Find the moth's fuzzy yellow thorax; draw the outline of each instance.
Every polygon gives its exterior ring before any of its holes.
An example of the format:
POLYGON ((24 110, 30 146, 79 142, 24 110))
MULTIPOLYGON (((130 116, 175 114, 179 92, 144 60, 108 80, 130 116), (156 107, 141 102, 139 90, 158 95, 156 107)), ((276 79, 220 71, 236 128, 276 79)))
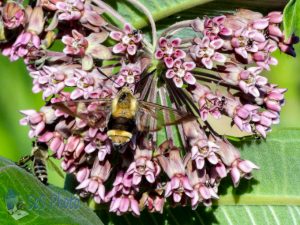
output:
POLYGON ((130 118, 134 118, 135 114, 136 114, 138 102, 137 100, 130 89, 126 87, 124 87, 118 92, 117 96, 113 99, 112 104, 112 116, 117 117, 123 117, 130 118))

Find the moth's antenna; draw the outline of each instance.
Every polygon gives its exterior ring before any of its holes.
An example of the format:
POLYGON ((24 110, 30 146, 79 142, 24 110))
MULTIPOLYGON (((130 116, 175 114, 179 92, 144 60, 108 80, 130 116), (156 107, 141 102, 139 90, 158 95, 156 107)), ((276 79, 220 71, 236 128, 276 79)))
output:
POLYGON ((140 87, 142 83, 145 79, 146 78, 152 75, 156 70, 155 68, 154 70, 153 70, 145 75, 146 76, 141 77, 143 78, 141 79, 135 83, 136 88, 135 86, 135 92, 138 91, 138 90, 140 87))
POLYGON ((97 67, 98 72, 102 75, 103 75, 114 83, 118 86, 120 85, 118 84, 110 77, 104 73, 98 68, 97 67))

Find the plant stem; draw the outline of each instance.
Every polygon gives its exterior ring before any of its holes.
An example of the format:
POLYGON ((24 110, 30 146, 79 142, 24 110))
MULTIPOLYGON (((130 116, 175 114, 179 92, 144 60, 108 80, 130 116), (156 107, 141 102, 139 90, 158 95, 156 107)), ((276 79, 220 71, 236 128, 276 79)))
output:
POLYGON ((150 11, 142 4, 139 1, 135 0, 126 0, 129 2, 135 5, 141 9, 147 17, 150 23, 152 31, 152 41, 153 53, 156 47, 157 39, 157 34, 155 22, 150 11))
POLYGON ((115 10, 110 6, 102 1, 100 0, 93 0, 94 3, 98 5, 98 6, 106 11, 121 22, 122 23, 124 24, 128 22, 115 10))
POLYGON ((176 32, 183 28, 189 27, 191 26, 191 22, 194 20, 186 20, 184 21, 178 22, 172 25, 163 31, 160 36, 162 37, 167 36, 170 32, 174 31, 176 32))

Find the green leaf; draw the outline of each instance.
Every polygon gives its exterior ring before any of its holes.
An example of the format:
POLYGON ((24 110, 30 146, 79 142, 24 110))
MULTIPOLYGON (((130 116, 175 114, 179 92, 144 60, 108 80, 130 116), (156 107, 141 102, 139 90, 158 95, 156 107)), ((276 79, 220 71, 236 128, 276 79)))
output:
MULTIPOLYGON (((262 12, 267 12, 276 9, 282 9, 287 2, 283 0, 268 0, 264 1, 256 0, 251 1, 243 0, 236 1, 228 0, 167 0, 169 1, 154 0, 150 1, 146 0, 139 0, 151 13, 155 21, 157 21, 179 13, 188 10, 188 13, 183 14, 184 18, 187 14, 189 18, 193 15, 193 18, 200 17, 207 15, 218 15, 226 13, 232 12, 238 8, 244 8, 256 10, 262 12)), ((142 28, 149 24, 147 19, 141 11, 136 7, 132 5, 126 1, 110 1, 109 4, 121 14, 125 19, 131 23, 137 28, 142 28)), ((176 19, 183 20, 182 15, 176 19)))
POLYGON ((300 18, 300 1, 298 0, 290 0, 286 6, 284 10, 284 20, 283 24, 284 26, 285 36, 288 38, 294 33, 299 35, 300 31, 300 22, 299 24, 300 18))
POLYGON ((0 157, 0 208, 0 224, 6 225, 23 224, 50 224, 89 225, 102 224, 99 218, 84 204, 70 193, 62 189, 52 186, 46 186, 39 181, 33 176, 23 169, 17 166, 3 157, 0 157), (16 220, 12 218, 17 216, 21 209, 26 214, 29 214, 16 220), (11 209, 10 213, 7 209, 11 209))
MULTIPOLYGON (((242 153, 242 157, 250 160, 260 166, 260 170, 256 171, 252 180, 242 180, 238 188, 233 188, 229 178, 221 184, 219 192, 221 196, 219 201, 215 202, 213 208, 198 207, 196 211, 192 211, 190 207, 166 208, 163 215, 151 214, 143 212, 141 218, 137 219, 130 215, 121 217, 111 216, 109 221, 113 224, 172 224, 176 225, 191 224, 219 224, 226 225, 241 224, 245 225, 256 224, 258 225, 263 224, 297 224, 300 220, 300 165, 299 161, 300 157, 300 129, 287 129, 274 132, 267 138, 267 141, 256 141, 245 143, 239 147, 242 153)), ((107 218, 104 213, 100 211, 100 218, 103 218, 105 223, 107 218)))

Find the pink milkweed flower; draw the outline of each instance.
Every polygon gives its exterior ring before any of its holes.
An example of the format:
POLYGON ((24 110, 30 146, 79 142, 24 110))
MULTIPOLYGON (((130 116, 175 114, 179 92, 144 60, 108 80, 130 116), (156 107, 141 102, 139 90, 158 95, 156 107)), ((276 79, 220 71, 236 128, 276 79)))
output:
POLYGON ((59 1, 56 3, 56 7, 58 11, 58 19, 61 20, 68 20, 66 21, 73 20, 78 20, 82 16, 81 12, 83 11, 84 7, 84 0, 68 0, 64 1, 59 1))
POLYGON ((185 167, 185 166, 181 157, 178 149, 174 147, 172 147, 171 151, 170 149, 169 157, 167 158, 163 155, 159 155, 158 158, 159 161, 161 166, 170 179, 167 183, 165 187, 165 198, 172 196, 173 197, 173 201, 176 203, 180 202, 182 199, 186 197, 191 198, 193 197, 193 189, 190 183, 189 179, 186 174, 185 167))
POLYGON ((267 132, 271 131, 271 125, 274 124, 278 124, 279 122, 279 114, 280 113, 269 110, 267 110, 260 113, 259 112, 260 120, 255 123, 255 127, 256 131, 263 137, 266 138, 267 132))
POLYGON ((2 55, 9 56, 11 61, 15 61, 19 59, 20 58, 24 58, 27 63, 26 57, 30 55, 32 52, 33 54, 37 51, 35 50, 40 48, 40 38, 36 35, 30 32, 24 32, 19 35, 14 44, 10 47, 3 49, 2 55))
POLYGON ((218 159, 216 155, 216 153, 219 149, 219 146, 217 145, 213 142, 208 140, 202 139, 195 143, 193 143, 193 145, 191 149, 191 159, 195 161, 198 170, 199 169, 200 170, 204 168, 206 161, 207 160, 210 164, 215 165, 218 163, 218 159))
POLYGON ((87 191, 93 194, 95 194, 96 198, 94 196, 94 199, 98 204, 104 201, 105 201, 105 188, 104 183, 108 178, 110 175, 111 169, 111 165, 109 161, 101 162, 97 159, 95 159, 93 166, 90 173, 90 177, 82 181, 76 188, 77 190, 81 190, 82 189, 87 191))
POLYGON ((102 134, 100 137, 99 133, 94 140, 87 144, 87 145, 84 150, 85 150, 85 152, 90 154, 91 153, 96 151, 97 149, 98 151, 98 159, 100 162, 105 160, 105 157, 110 154, 111 154, 112 146, 111 148, 111 143, 108 141, 107 136, 105 137, 104 138, 102 134))
POLYGON ((162 214, 165 201, 165 199, 163 195, 162 194, 163 190, 161 184, 158 184, 157 186, 157 190, 156 188, 155 191, 148 193, 144 193, 139 201, 140 207, 141 208, 147 207, 149 212, 158 212, 162 214))
POLYGON ((287 90, 288 89, 280 88, 276 88, 276 86, 270 86, 269 90, 268 90, 264 99, 264 102, 267 108, 268 109, 276 112, 280 112, 281 110, 281 106, 285 103, 284 94, 287 90))
POLYGON ((56 158, 61 159, 63 156, 63 154, 65 146, 63 134, 57 131, 52 132, 48 131, 44 133, 38 138, 39 141, 47 143, 48 147, 49 145, 50 150, 54 152, 56 158))
POLYGON ((26 19, 26 14, 23 6, 22 5, 15 2, 7 2, 3 8, 3 16, 2 14, 3 22, 4 26, 8 29, 14 29, 24 24, 27 18, 26 19))
POLYGON ((70 36, 63 36, 62 41, 66 46, 63 51, 66 54, 81 56, 85 55, 85 51, 88 46, 88 42, 84 36, 82 34, 75 30, 72 30, 72 37, 70 36))
POLYGON ((180 59, 176 59, 173 64, 173 67, 167 70, 166 75, 166 76, 168 79, 172 79, 175 84, 178 88, 181 88, 183 86, 183 82, 184 80, 187 84, 191 84, 192 85, 196 83, 196 80, 191 72, 196 66, 194 62, 184 62, 180 59))
POLYGON ((31 11, 30 15, 27 28, 26 27, 26 31, 24 31, 18 36, 16 40, 12 46, 4 49, 2 53, 6 56, 10 56, 10 61, 14 61, 20 58, 24 58, 26 63, 28 63, 30 59, 30 56, 34 58, 37 53, 37 51, 40 47, 40 37, 38 36, 42 33, 44 26, 44 18, 43 11, 41 7, 36 7, 31 11))
POLYGON ((192 90, 193 98, 197 103, 198 101, 200 115, 202 120, 207 120, 209 114, 211 114, 214 118, 219 119, 221 116, 221 111, 223 108, 222 98, 216 94, 215 94, 207 87, 200 84, 196 84, 194 90, 192 90))
POLYGON ((244 28, 246 29, 241 29, 234 32, 234 36, 231 41, 231 44, 234 49, 235 53, 239 55, 245 59, 248 59, 248 53, 254 53, 258 51, 259 49, 258 45, 266 40, 263 34, 257 30, 249 28, 244 28))
POLYGON ((244 178, 249 179, 252 177, 251 172, 255 169, 259 169, 259 167, 255 165, 255 164, 248 160, 244 160, 238 159, 232 163, 230 173, 234 186, 235 187, 237 187, 241 178, 242 177, 246 177, 244 178))
POLYGON ((132 192, 131 194, 127 195, 118 195, 114 197, 113 198, 111 202, 109 211, 111 212, 115 212, 117 215, 121 215, 127 212, 131 212, 134 214, 132 215, 139 216, 140 214, 140 212, 138 202, 135 198, 132 192))
POLYGON ((247 94, 249 93, 250 94, 255 97, 259 97, 260 95, 260 87, 261 87, 267 84, 268 82, 267 78, 264 77, 259 75, 262 72, 263 68, 259 67, 253 67, 243 68, 236 64, 227 62, 224 66, 217 67, 221 73, 219 73, 222 79, 227 82, 234 85, 238 85, 243 92, 247 94))
POLYGON ((41 0, 40 2, 40 6, 41 6, 46 9, 53 11, 57 10, 56 3, 61 1, 63 0, 41 0))
POLYGON ((209 177, 205 172, 200 172, 196 170, 193 170, 193 169, 190 164, 188 167, 187 173, 190 181, 193 188, 193 197, 191 200, 191 204, 193 209, 197 208, 198 204, 202 202, 205 206, 211 206, 212 202, 212 199, 219 199, 217 192, 214 187, 211 186, 209 180, 208 181, 209 177))
POLYGON ((76 66, 72 65, 73 66, 65 65, 61 65, 57 66, 44 66, 38 70, 31 68, 28 69, 31 70, 30 75, 33 79, 33 84, 32 91, 35 93, 39 93, 37 92, 43 91, 43 99, 45 99, 50 96, 54 94, 57 94, 61 92, 65 86, 65 81, 72 71, 72 70, 76 68, 76 66))
POLYGON ((135 62, 137 63, 131 63, 127 64, 123 63, 119 73, 118 77, 115 81, 118 85, 120 87, 124 86, 126 83, 130 85, 131 84, 133 84, 139 81, 140 80, 140 76, 142 72, 141 64, 140 61, 135 62))
POLYGON ((140 215, 140 211, 139 209, 138 202, 135 198, 135 194, 138 189, 132 185, 132 176, 127 174, 122 171, 119 171, 114 181, 112 190, 105 196, 105 201, 107 202, 111 200, 110 208, 109 210, 110 212, 114 212, 118 215, 121 215, 127 212, 131 212, 135 215, 140 215))
POLYGON ((224 42, 223 40, 219 38, 217 39, 211 40, 206 36, 205 35, 202 39, 198 38, 195 38, 194 41, 197 45, 193 45, 190 49, 190 53, 192 57, 197 63, 201 63, 203 65, 208 69, 212 69, 213 67, 213 62, 216 61, 214 62, 224 63, 226 60, 226 56, 221 53, 217 52, 222 48, 224 42))
POLYGON ((126 174, 131 175, 133 176, 132 181, 133 185, 137 185, 142 181, 142 177, 145 176, 146 180, 150 183, 154 183, 155 182, 155 178, 157 177, 161 170, 157 162, 153 161, 152 157, 152 153, 153 153, 151 149, 143 149, 137 148, 135 151, 134 161, 130 164, 126 172, 126 174))
POLYGON ((204 21, 204 35, 208 37, 209 37, 210 40, 214 40, 219 38, 221 36, 231 36, 233 32, 231 28, 226 26, 226 24, 224 23, 226 20, 226 16, 218 16, 216 17, 210 18, 206 18, 204 21))
POLYGON ((137 50, 141 47, 141 42, 143 37, 141 33, 138 31, 133 30, 132 26, 131 25, 126 23, 123 30, 121 31, 113 31, 110 33, 110 37, 114 40, 118 41, 120 43, 118 43, 113 47, 112 52, 116 54, 123 53, 127 53, 132 56, 136 54, 137 50))
POLYGON ((248 104, 244 104, 246 105, 242 105, 236 108, 234 117, 233 119, 236 126, 242 131, 248 132, 251 133, 252 131, 251 123, 254 122, 256 122, 260 120, 258 113, 259 106, 248 104))
POLYGON ((41 134, 47 124, 51 124, 55 121, 56 117, 55 112, 51 107, 45 106, 40 109, 40 113, 34 110, 24 110, 20 111, 25 117, 20 120, 20 124, 23 125, 29 125, 31 129, 29 133, 30 138, 36 137, 40 134, 41 134))
POLYGON ((108 33, 104 31, 97 33, 92 33, 87 37, 83 37, 85 36, 75 30, 72 30, 72 37, 68 35, 64 36, 63 35, 62 41, 66 46, 63 50, 65 54, 82 57, 82 66, 84 70, 91 70, 93 66, 93 58, 96 59, 107 59, 111 58, 111 53, 109 49, 101 44, 103 42, 107 39, 108 35, 108 33))
POLYGON ((160 37, 158 45, 159 47, 155 53, 156 60, 157 59, 163 59, 164 62, 167 67, 168 68, 172 68, 174 63, 174 60, 179 59, 177 60, 182 59, 186 57, 186 53, 183 50, 179 49, 180 43, 181 45, 181 40, 180 38, 176 38, 171 40, 164 38, 166 37, 160 37))
POLYGON ((102 9, 98 8, 95 6, 91 4, 87 4, 87 1, 85 4, 83 13, 80 19, 80 21, 81 25, 90 30, 94 32, 100 32, 103 26, 107 25, 108 24, 106 20, 104 20, 100 15, 105 11, 102 9))

